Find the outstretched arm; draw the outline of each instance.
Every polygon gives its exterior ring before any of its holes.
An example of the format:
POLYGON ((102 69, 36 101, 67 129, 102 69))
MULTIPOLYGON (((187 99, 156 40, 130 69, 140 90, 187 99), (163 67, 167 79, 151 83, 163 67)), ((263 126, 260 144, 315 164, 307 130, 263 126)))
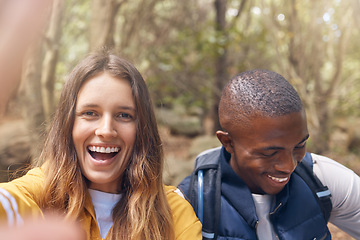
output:
POLYGON ((22 63, 27 50, 29 46, 35 39, 40 37, 43 28, 45 24, 45 20, 49 13, 49 11, 52 1, 50 0, 24 0, 8 1, 0 0, 0 85, 0 116, 3 114, 9 99, 14 93, 18 86, 21 78, 22 63))
POLYGON ((48 239, 57 240, 85 240, 86 236, 85 232, 76 224, 66 222, 59 216, 53 215, 40 220, 36 220, 30 219, 26 220, 24 225, 14 228, 10 228, 5 225, 0 226, 0 233, 1 239, 22 240, 50 240, 48 239))

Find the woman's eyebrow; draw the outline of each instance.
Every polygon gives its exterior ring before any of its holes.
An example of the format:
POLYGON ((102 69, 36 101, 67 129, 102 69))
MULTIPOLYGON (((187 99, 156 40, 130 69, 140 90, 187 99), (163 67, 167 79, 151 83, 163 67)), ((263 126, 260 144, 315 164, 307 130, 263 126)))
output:
POLYGON ((84 107, 85 108, 90 107, 88 108, 97 107, 99 106, 96 104, 86 103, 84 104, 79 104, 79 107, 84 107))
POLYGON ((136 109, 134 107, 130 106, 118 106, 117 109, 127 110, 136 111, 136 109))
MULTIPOLYGON (((79 107, 84 108, 92 108, 101 107, 97 104, 87 103, 83 104, 80 104, 79 107)), ((132 106, 125 105, 121 105, 116 107, 118 109, 127 110, 136 111, 136 109, 132 106)))

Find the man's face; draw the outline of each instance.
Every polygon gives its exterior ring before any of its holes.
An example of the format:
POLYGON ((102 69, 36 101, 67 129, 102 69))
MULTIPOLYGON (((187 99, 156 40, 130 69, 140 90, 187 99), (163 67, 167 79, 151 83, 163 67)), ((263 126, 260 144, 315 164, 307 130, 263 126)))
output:
POLYGON ((307 126, 305 113, 301 111, 278 117, 264 117, 256 116, 250 117, 249 122, 246 126, 233 123, 228 133, 219 131, 217 134, 227 151, 231 153, 230 165, 248 186, 252 193, 263 194, 276 194, 280 192, 288 182, 291 174, 297 165, 303 159, 305 152, 306 142, 309 136, 307 126))

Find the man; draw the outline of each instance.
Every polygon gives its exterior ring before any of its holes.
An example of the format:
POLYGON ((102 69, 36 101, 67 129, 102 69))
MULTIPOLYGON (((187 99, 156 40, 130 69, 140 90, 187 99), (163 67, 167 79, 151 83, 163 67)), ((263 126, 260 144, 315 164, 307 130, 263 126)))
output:
POLYGON ((222 129, 216 133, 223 147, 206 151, 198 156, 196 171, 178 186, 190 200, 200 219, 203 217, 203 235, 204 239, 297 239, 332 239, 327 226, 326 211, 322 211, 321 198, 330 198, 326 187, 314 195, 312 190, 299 174, 295 174, 294 170, 303 158, 307 160, 309 168, 331 192, 330 214, 330 221, 357 239, 360 239, 360 179, 353 171, 328 158, 314 154, 306 154, 306 145, 309 135, 304 107, 295 89, 279 74, 265 70, 255 70, 242 73, 232 78, 223 91, 219 105, 219 119, 222 129), (208 192, 218 191, 219 199, 208 199, 208 192), (211 207, 215 209, 211 214, 207 213, 211 207), (203 186, 200 177, 204 174, 203 186), (205 175, 213 176, 205 179, 205 175))

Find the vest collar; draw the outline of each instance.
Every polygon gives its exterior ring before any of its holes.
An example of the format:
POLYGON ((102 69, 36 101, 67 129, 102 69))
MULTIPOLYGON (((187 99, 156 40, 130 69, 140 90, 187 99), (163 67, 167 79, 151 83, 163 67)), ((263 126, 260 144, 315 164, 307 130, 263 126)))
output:
MULTIPOLYGON (((220 160, 222 176, 222 194, 248 223, 250 226, 255 227, 258 220, 256 213, 255 205, 250 190, 244 181, 234 172, 229 163, 231 155, 222 147, 221 149, 220 160)), ((289 196, 289 185, 292 181, 292 176, 289 182, 280 193, 275 196, 276 202, 275 207, 274 205, 271 212, 274 212, 274 214, 285 205, 288 200, 289 196)))
POLYGON ((249 189, 245 183, 233 170, 229 164, 230 157, 231 155, 222 146, 221 152, 220 159, 222 178, 222 183, 221 187, 222 194, 236 210, 243 218, 247 221, 248 225, 255 228, 256 224, 258 220, 254 203, 249 189))

